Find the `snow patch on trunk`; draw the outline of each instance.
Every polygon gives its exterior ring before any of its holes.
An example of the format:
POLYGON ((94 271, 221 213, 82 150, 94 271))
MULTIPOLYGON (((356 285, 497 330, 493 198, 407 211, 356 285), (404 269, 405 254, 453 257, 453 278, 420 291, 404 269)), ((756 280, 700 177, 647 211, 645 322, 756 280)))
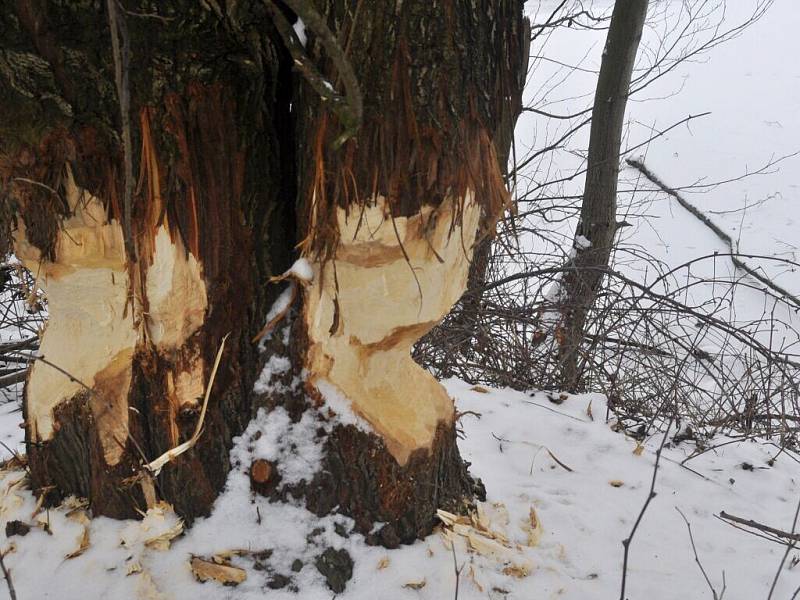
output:
POLYGON ((280 474, 281 485, 292 485, 304 480, 310 482, 318 469, 323 457, 323 440, 315 434, 322 424, 313 411, 305 411, 298 422, 292 422, 288 413, 282 406, 268 412, 264 408, 260 409, 243 434, 236 441, 231 454, 231 463, 249 466, 256 460, 261 459, 266 460, 273 464, 280 474))

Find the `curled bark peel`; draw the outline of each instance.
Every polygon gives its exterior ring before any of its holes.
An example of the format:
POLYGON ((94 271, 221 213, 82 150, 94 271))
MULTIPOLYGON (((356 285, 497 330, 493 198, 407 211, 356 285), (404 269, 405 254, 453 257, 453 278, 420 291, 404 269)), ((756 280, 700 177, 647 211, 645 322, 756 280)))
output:
POLYGON ((157 477, 164 465, 174 460, 182 454, 192 448, 197 442, 202 432, 210 394, 216 375, 229 333, 222 338, 205 392, 201 412, 196 425, 194 433, 190 439, 176 447, 166 452, 146 465, 145 468, 157 477))

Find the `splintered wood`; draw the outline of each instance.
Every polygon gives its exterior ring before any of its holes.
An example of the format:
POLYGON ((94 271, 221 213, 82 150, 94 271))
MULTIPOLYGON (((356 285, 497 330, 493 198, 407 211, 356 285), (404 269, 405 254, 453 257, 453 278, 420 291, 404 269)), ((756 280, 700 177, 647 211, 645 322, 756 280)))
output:
POLYGON ((184 526, 183 521, 174 512, 173 508, 165 502, 159 502, 145 513, 141 521, 132 523, 123 530, 121 536, 121 545, 130 548, 142 547, 153 550, 164 551, 168 550, 172 540, 183 532, 184 526))
MULTIPOLYGON (((534 508, 530 508, 528 519, 521 524, 521 528, 526 535, 527 541, 525 545, 512 542, 508 535, 509 517, 505 506, 499 503, 479 503, 476 511, 467 516, 454 514, 443 510, 438 510, 437 515, 443 525, 440 533, 447 547, 452 549, 455 542, 462 539, 468 551, 484 557, 501 565, 504 574, 519 578, 528 576, 534 568, 532 561, 525 555, 525 548, 537 545, 541 537, 542 531, 541 523, 534 508)), ((473 571, 471 578, 480 587, 473 571)))
POLYGON ((224 585, 237 585, 246 580, 247 576, 246 571, 238 567, 231 565, 229 561, 224 558, 215 555, 210 559, 195 556, 191 558, 190 565, 195 578, 200 582, 215 581, 224 585))
MULTIPOLYGON (((64 196, 71 215, 61 221, 53 257, 47 257, 27 238, 25 223, 21 219, 14 237, 16 254, 25 266, 38 275, 37 282, 44 290, 48 300, 49 320, 41 342, 40 353, 47 360, 33 362, 26 388, 27 423, 31 440, 36 443, 51 440, 60 425, 56 423, 55 412, 59 405, 89 391, 88 401, 96 426, 105 461, 108 466, 116 466, 124 455, 129 433, 129 413, 128 398, 132 383, 134 354, 144 339, 163 352, 172 352, 181 347, 203 324, 207 308, 207 296, 202 265, 184 247, 180 237, 171 235, 166 224, 155 227, 150 259, 140 272, 133 273, 126 255, 121 224, 108 216, 104 202, 76 184, 69 166, 65 168, 64 196), (130 291, 142 283, 145 290, 130 291)), ((202 387, 204 364, 199 356, 181 372, 170 373, 169 393, 177 408, 195 403, 198 386, 202 387)))

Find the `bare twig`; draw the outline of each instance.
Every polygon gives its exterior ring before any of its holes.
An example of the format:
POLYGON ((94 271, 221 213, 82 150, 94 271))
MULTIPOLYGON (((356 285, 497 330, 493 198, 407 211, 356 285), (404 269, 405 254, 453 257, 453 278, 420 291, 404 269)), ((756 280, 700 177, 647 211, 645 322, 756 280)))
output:
MULTIPOLYGON (((771 600, 772 598, 785 563, 791 551, 795 549, 797 545, 796 540, 793 539, 789 545, 788 544, 783 555, 772 582, 767 600, 771 600)), ((798 500, 792 524, 791 535, 794 537, 798 521, 798 517, 800 517, 800 498, 798 500)))
POLYGON ((4 560, 4 553, 0 551, 0 567, 2 571, 7 584, 11 600, 17 600, 17 596, 12 580, 10 570, 6 566, 4 560))
POLYGON ((454 570, 455 576, 455 583, 454 600, 458 600, 459 594, 460 574, 463 568, 463 565, 459 568, 457 564, 457 560, 455 550, 455 543, 451 543, 451 548, 453 559, 454 570))
POLYGON ((723 583, 722 591, 718 594, 706 572, 699 558, 694 540, 690 523, 682 511, 677 507, 675 507, 676 511, 681 515, 687 527, 692 548, 695 560, 712 594, 713 600, 722 600, 726 589, 725 576, 724 570, 722 573, 723 583))
POLYGON ((800 542, 800 534, 792 532, 789 532, 771 527, 755 521, 751 519, 747 519, 729 514, 724 511, 721 511, 719 516, 723 519, 731 522, 740 524, 753 529, 770 533, 780 538, 784 538, 793 542, 800 542))
POLYGON ((674 420, 674 414, 670 420, 664 432, 660 445, 656 452, 656 458, 653 470, 649 492, 628 537, 622 542, 624 548, 622 574, 620 596, 620 600, 625 600, 625 594, 627 579, 627 575, 630 546, 634 536, 651 501, 656 497, 655 486, 662 452, 665 445, 674 420))

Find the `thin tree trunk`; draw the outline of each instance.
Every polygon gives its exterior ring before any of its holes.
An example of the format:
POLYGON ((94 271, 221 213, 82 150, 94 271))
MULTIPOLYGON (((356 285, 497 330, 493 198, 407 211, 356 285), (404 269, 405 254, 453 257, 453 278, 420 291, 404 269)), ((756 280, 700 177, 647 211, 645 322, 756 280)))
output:
POLYGON ((587 316, 595 301, 603 279, 603 269, 608 266, 616 232, 616 200, 621 142, 629 86, 648 6, 648 0, 616 0, 602 58, 593 108, 586 176, 580 218, 573 247, 574 255, 563 278, 559 301, 562 307, 562 323, 557 334, 559 338, 559 365, 562 384, 566 390, 577 390, 581 384, 580 356, 587 316))

